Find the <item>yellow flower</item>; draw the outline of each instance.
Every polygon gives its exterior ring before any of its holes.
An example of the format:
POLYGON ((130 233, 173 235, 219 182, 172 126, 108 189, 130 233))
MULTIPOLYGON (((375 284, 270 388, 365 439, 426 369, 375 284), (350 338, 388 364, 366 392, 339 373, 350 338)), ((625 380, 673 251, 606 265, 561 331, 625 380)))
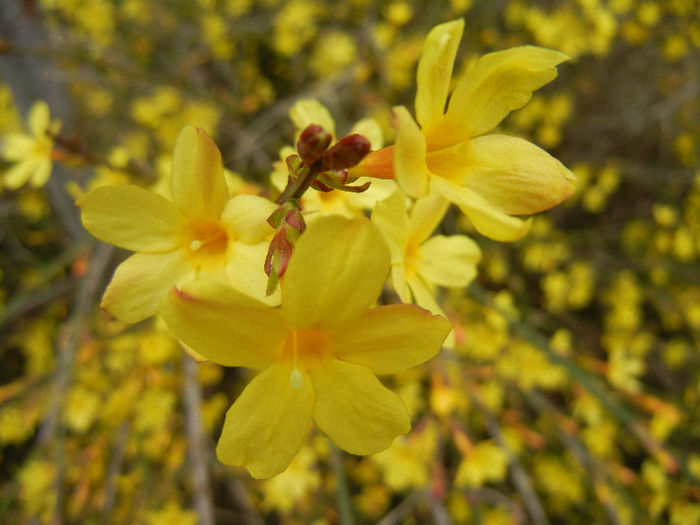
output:
POLYGON ((205 280, 193 282, 170 294, 161 311, 173 335, 216 364, 254 368, 261 370, 228 411, 216 454, 224 464, 245 466, 255 478, 267 478, 285 470, 302 444, 312 420, 340 447, 353 454, 371 454, 387 448, 395 437, 410 430, 410 416, 401 398, 383 386, 375 375, 400 372, 434 357, 451 328, 449 321, 412 305, 394 305, 371 308, 379 296, 389 268, 389 253, 379 231, 365 218, 349 219, 331 215, 312 222, 299 240, 285 276, 279 310, 205 280))
POLYGON ((28 123, 30 134, 16 133, 10 133, 5 138, 2 150, 2 157, 6 160, 17 163, 4 173, 4 184, 11 189, 17 189, 28 181, 34 187, 41 187, 46 183, 51 173, 52 165, 53 140, 50 135, 57 134, 60 129, 60 124, 58 120, 51 121, 47 102, 39 101, 34 103, 29 112, 28 123))
POLYGON ((556 78, 556 65, 567 59, 565 54, 528 45, 484 55, 458 80, 445 110, 454 60, 463 30, 463 19, 436 26, 427 37, 417 71, 416 117, 420 128, 404 106, 394 108, 396 135, 395 146, 370 154, 354 172, 386 178, 393 174, 402 189, 412 197, 422 197, 433 191, 459 206, 480 233, 496 240, 507 241, 518 239, 528 231, 529 223, 513 216, 533 214, 548 209, 569 197, 573 190, 573 175, 559 162, 543 150, 523 139, 497 134, 483 135, 498 125, 510 112, 523 106, 530 100, 533 91, 556 78))
POLYGON ((476 265, 480 259, 481 251, 474 241, 463 235, 446 236, 440 235, 429 237, 442 219, 448 203, 439 196, 433 195, 417 200, 413 206, 410 217, 406 210, 406 198, 404 193, 399 190, 386 199, 378 202, 372 214, 372 220, 384 234, 391 252, 391 278, 394 288, 402 301, 408 304, 412 301, 436 314, 443 313, 435 299, 435 286, 458 288, 466 286, 476 275, 476 265))
POLYGON ((119 266, 102 299, 102 306, 124 321, 136 322, 155 314, 171 286, 202 275, 230 284, 244 293, 263 298, 267 284, 263 268, 267 248, 265 239, 274 232, 265 219, 277 208, 274 203, 254 195, 238 195, 230 199, 223 172, 220 152, 210 137, 200 129, 188 126, 182 130, 175 146, 171 182, 172 201, 154 192, 131 185, 101 187, 89 192, 78 200, 84 227, 99 239, 136 252, 119 266))

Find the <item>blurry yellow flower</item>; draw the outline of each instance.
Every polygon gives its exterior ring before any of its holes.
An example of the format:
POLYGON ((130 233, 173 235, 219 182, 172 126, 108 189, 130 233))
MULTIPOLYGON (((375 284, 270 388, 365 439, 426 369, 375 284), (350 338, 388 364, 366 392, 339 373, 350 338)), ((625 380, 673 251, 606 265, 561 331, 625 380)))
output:
POLYGON ((191 510, 182 509, 176 501, 170 501, 164 508, 158 511, 154 511, 148 512, 146 523, 149 525, 196 525, 198 521, 197 513, 191 510))
POLYGON ((172 202, 156 193, 131 185, 101 187, 89 192, 78 200, 84 226, 99 239, 136 252, 119 266, 102 300, 102 306, 124 321, 136 322, 155 314, 159 305, 173 285, 203 275, 229 284, 244 293, 264 298, 266 283, 263 265, 267 247, 264 239, 273 232, 266 220, 276 207, 271 201, 252 195, 239 195, 230 199, 222 169, 220 152, 212 140, 200 129, 186 127, 182 131, 175 147, 171 183, 172 202))
POLYGON ((283 282, 281 311, 215 283, 199 280, 172 292, 163 306, 163 316, 176 337, 210 360, 221 365, 250 367, 262 370, 245 389, 228 412, 217 448, 217 456, 224 464, 245 466, 255 478, 268 478, 285 470, 303 443, 312 419, 340 448, 355 454, 371 454, 387 448, 397 436, 410 430, 410 418, 402 399, 381 384, 374 374, 396 373, 424 362, 435 356, 451 327, 448 321, 411 305, 391 305, 369 309, 379 296, 389 268, 389 253, 378 230, 366 219, 348 219, 331 215, 311 223, 298 242, 283 282))
POLYGON ((438 314, 443 313, 435 298, 436 285, 459 289, 465 286, 476 276, 476 266, 482 253, 474 241, 463 235, 443 236, 444 235, 429 236, 442 220, 448 202, 438 196, 433 195, 416 201, 409 217, 406 208, 406 198, 404 193, 399 190, 386 199, 377 203, 372 214, 372 221, 379 227, 388 243, 391 255, 391 275, 392 283, 402 302, 409 303, 413 301, 420 306, 438 314))
POLYGON ((11 189, 17 189, 28 181, 32 187, 41 187, 46 183, 51 173, 52 165, 53 140, 50 135, 56 135, 60 129, 60 124, 58 120, 51 121, 47 103, 43 101, 37 101, 30 109, 27 122, 30 134, 16 133, 10 133, 5 137, 2 149, 2 158, 16 164, 6 171, 3 176, 4 184, 11 189))
POLYGON ((459 487, 478 487, 489 481, 501 481, 506 475, 508 461, 506 453, 502 448, 490 441, 482 441, 474 446, 464 457, 458 468, 455 479, 455 485, 459 487))
POLYGON ((454 59, 463 29, 463 20, 458 20, 435 27, 427 37, 417 73, 416 115, 420 129, 404 106, 394 108, 396 139, 393 147, 369 155, 360 165, 371 176, 390 177, 385 168, 390 168, 400 186, 412 197, 426 196, 432 190, 458 205, 480 233, 497 240, 508 241, 518 239, 527 232, 530 224, 513 216, 533 214, 548 209, 569 197, 573 191, 572 174, 558 161, 536 146, 522 139, 498 134, 484 135, 514 110, 523 106, 530 100, 532 92, 555 78, 557 64, 567 59, 566 54, 530 45, 485 55, 458 80, 445 111, 454 59))

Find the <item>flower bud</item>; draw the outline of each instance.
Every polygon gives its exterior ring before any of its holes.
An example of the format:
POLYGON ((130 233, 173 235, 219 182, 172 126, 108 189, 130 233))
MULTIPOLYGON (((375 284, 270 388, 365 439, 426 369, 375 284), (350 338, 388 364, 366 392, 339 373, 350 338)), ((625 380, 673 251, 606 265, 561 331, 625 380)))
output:
POLYGON ((303 130, 297 142, 297 151, 302 160, 307 166, 311 166, 315 162, 320 159, 328 147, 332 139, 332 135, 324 130, 321 126, 312 123, 303 130))
POLYGON ((359 163, 369 152, 371 147, 369 141, 364 137, 358 134, 354 134, 345 137, 340 140, 323 154, 323 165, 325 170, 331 170, 338 171, 347 169, 359 163))

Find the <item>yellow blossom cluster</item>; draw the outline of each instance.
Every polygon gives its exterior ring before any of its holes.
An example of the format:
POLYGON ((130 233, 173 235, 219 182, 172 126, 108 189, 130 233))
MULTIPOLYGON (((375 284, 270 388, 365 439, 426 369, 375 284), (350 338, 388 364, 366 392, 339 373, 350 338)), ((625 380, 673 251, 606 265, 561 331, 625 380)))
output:
MULTIPOLYGON (((0 475, 0 523, 212 524, 217 523, 595 523, 695 525, 700 519, 700 463, 697 406, 700 400, 700 171, 697 65, 700 54, 700 24, 695 0, 594 0, 478 2, 275 0, 43 0, 0 4, 0 475), (322 158, 297 162, 313 124, 331 135, 326 152, 339 151, 355 133, 365 138, 371 152, 358 164, 335 170, 322 158), (266 257, 282 238, 294 248, 273 294, 267 295, 266 257), (15 5, 13 24, 32 23, 21 39, 3 27, 5 10, 15 5), (314 170, 318 184, 295 194, 292 186, 314 170)), ((280 269, 278 251, 268 267, 280 269)))

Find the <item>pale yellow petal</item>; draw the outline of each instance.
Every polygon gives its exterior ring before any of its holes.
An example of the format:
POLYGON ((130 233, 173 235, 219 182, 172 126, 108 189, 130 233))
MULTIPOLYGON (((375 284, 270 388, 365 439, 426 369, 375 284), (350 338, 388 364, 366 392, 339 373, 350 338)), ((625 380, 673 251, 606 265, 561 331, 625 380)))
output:
POLYGON ((44 101, 37 101, 32 105, 27 119, 29 128, 32 134, 36 137, 44 137, 50 124, 50 114, 48 104, 44 101))
POLYGON ((213 281, 198 280, 186 284, 177 289, 173 289, 161 306, 161 313, 173 335, 209 360, 222 365, 258 368, 268 366, 278 357, 288 332, 281 315, 278 311, 229 287, 213 281))
POLYGON ((366 138, 370 142, 371 150, 378 150, 382 148, 384 144, 384 135, 381 127, 377 121, 374 118, 368 117, 357 122, 353 127, 350 134, 359 134, 366 138))
POLYGON ((324 432, 342 449, 354 454, 372 454, 388 448, 397 436, 406 433, 410 430, 410 419, 406 406, 398 396, 383 386, 373 373, 366 367, 333 359, 329 359, 320 366, 311 368, 309 372, 316 394, 316 404, 314 412, 314 419, 319 427, 324 432))
POLYGON ((233 238, 249 243, 256 243, 274 234, 274 229, 266 222, 270 215, 277 209, 278 205, 271 201, 262 197, 251 195, 237 195, 228 201, 221 216, 221 220, 227 227, 233 238))
POLYGON ((394 120, 393 125, 396 131, 393 159, 395 179, 401 188, 410 196, 416 198, 426 196, 429 191, 430 172, 426 163, 426 157, 427 147, 426 142, 417 125, 405 107, 399 106, 394 108, 394 120))
POLYGON ((229 281, 234 288, 243 293, 259 300, 269 305, 276 306, 280 304, 280 295, 279 286, 274 294, 267 297, 266 293, 268 276, 264 273, 264 264, 268 249, 270 243, 266 242, 251 244, 235 241, 230 248, 228 256, 228 261, 226 270, 229 281))
POLYGON ((426 280, 441 286, 457 288, 466 286, 476 275, 477 271, 476 266, 481 258, 481 252, 478 246, 474 241, 463 235, 445 236, 432 236, 418 248, 417 272, 426 280))
POLYGON ((489 202, 473 190, 440 179, 435 177, 434 184, 444 197, 459 206, 462 211, 469 219, 477 230, 482 234, 492 239, 503 242, 514 241, 522 237, 529 231, 531 220, 524 221, 509 215, 489 202))
POLYGON ((31 186, 35 187, 41 187, 45 185, 51 175, 53 164, 51 158, 42 158, 37 160, 35 169, 30 181, 31 186))
POLYGON ((180 232, 184 219, 183 214, 169 201, 156 193, 131 185, 99 187, 82 196, 76 203, 81 210, 81 216, 83 224, 87 230, 100 240, 134 251, 157 252, 172 250, 181 243, 180 232))
POLYGON ((522 46, 485 55, 460 78, 451 97, 445 119, 439 126, 432 130, 428 138, 429 144, 436 147, 462 142, 467 139, 478 136, 494 128, 508 113, 525 105, 530 99, 533 92, 554 79, 557 75, 556 65, 568 59, 565 54, 552 50, 531 46, 522 46))
POLYGON ((403 263, 409 239, 409 219, 406 207, 406 196, 403 191, 399 190, 388 197, 376 203, 371 217, 372 223, 378 227, 387 243, 391 253, 391 260, 392 264, 403 263))
POLYGON ((428 196, 417 200, 412 207, 410 218, 410 223, 411 239, 415 244, 419 244, 429 237, 431 233, 435 230, 442 220, 449 206, 449 202, 438 192, 432 191, 428 196))
POLYGON ((186 216, 202 216, 218 218, 229 198, 228 188, 225 180, 220 152, 213 140, 201 129, 190 126, 186 126, 179 134, 173 154, 171 184, 171 193, 175 204, 186 216))
POLYGON ((412 296, 406 280, 406 276, 405 265, 402 263, 392 265, 391 269, 390 280, 392 286, 402 302, 405 303, 412 303, 412 296))
POLYGON ((285 275, 282 291, 282 311, 290 326, 301 329, 314 328, 333 328, 358 317, 375 302, 380 293, 389 271, 390 257, 389 251, 379 230, 369 221, 363 218, 349 219, 334 215, 319 218, 309 225, 296 244, 295 250, 285 275))
POLYGON ((479 137, 469 142, 465 154, 465 163, 468 167, 463 174, 462 183, 472 189, 510 215, 532 214, 551 208, 569 197, 574 191, 573 174, 556 159, 540 148, 525 140, 519 138, 493 134, 479 137))
POLYGON ((315 124, 320 126, 326 131, 335 136, 335 130, 334 121, 330 113, 326 107, 321 104, 318 100, 310 98, 304 98, 296 101, 289 111, 289 115, 298 131, 303 131, 308 125, 315 124))
POLYGON ((224 464, 242 466, 246 468, 254 478, 263 479, 271 477, 284 471, 298 452, 310 427, 314 404, 314 391, 308 377, 302 374, 301 381, 290 382, 291 366, 286 360, 274 364, 251 381, 226 414, 224 425, 216 450, 218 459, 224 464))
POLYGON ((331 337, 338 359, 365 366, 377 374, 396 373, 416 366, 431 359, 438 353, 445 338, 451 329, 451 323, 442 317, 432 315, 427 310, 411 305, 402 304, 385 306, 371 309, 355 321, 335 331, 331 337))
POLYGON ((17 133, 11 133, 3 137, 2 146, 2 157, 9 161, 19 161, 24 160, 31 156, 37 143, 36 140, 29 136, 17 133))
POLYGON ((434 27, 429 33, 425 41, 422 54, 417 68, 417 90, 415 102, 416 118, 423 129, 429 129, 443 118, 448 94, 454 61, 464 28, 464 19, 458 19, 434 27))
POLYGON ((167 295, 174 282, 188 270, 183 250, 176 249, 168 252, 160 253, 137 253, 128 258, 118 266, 110 283, 106 290, 102 299, 101 306, 120 319, 127 322, 134 323, 156 314, 160 305, 167 295))
POLYGON ((415 304, 427 310, 435 315, 445 315, 443 310, 436 300, 436 286, 431 283, 426 283, 424 279, 417 274, 406 280, 412 293, 415 304))
POLYGON ((34 174, 39 164, 35 159, 28 159, 19 162, 11 167, 5 172, 3 174, 3 181, 5 186, 9 189, 17 189, 26 183, 34 174))

